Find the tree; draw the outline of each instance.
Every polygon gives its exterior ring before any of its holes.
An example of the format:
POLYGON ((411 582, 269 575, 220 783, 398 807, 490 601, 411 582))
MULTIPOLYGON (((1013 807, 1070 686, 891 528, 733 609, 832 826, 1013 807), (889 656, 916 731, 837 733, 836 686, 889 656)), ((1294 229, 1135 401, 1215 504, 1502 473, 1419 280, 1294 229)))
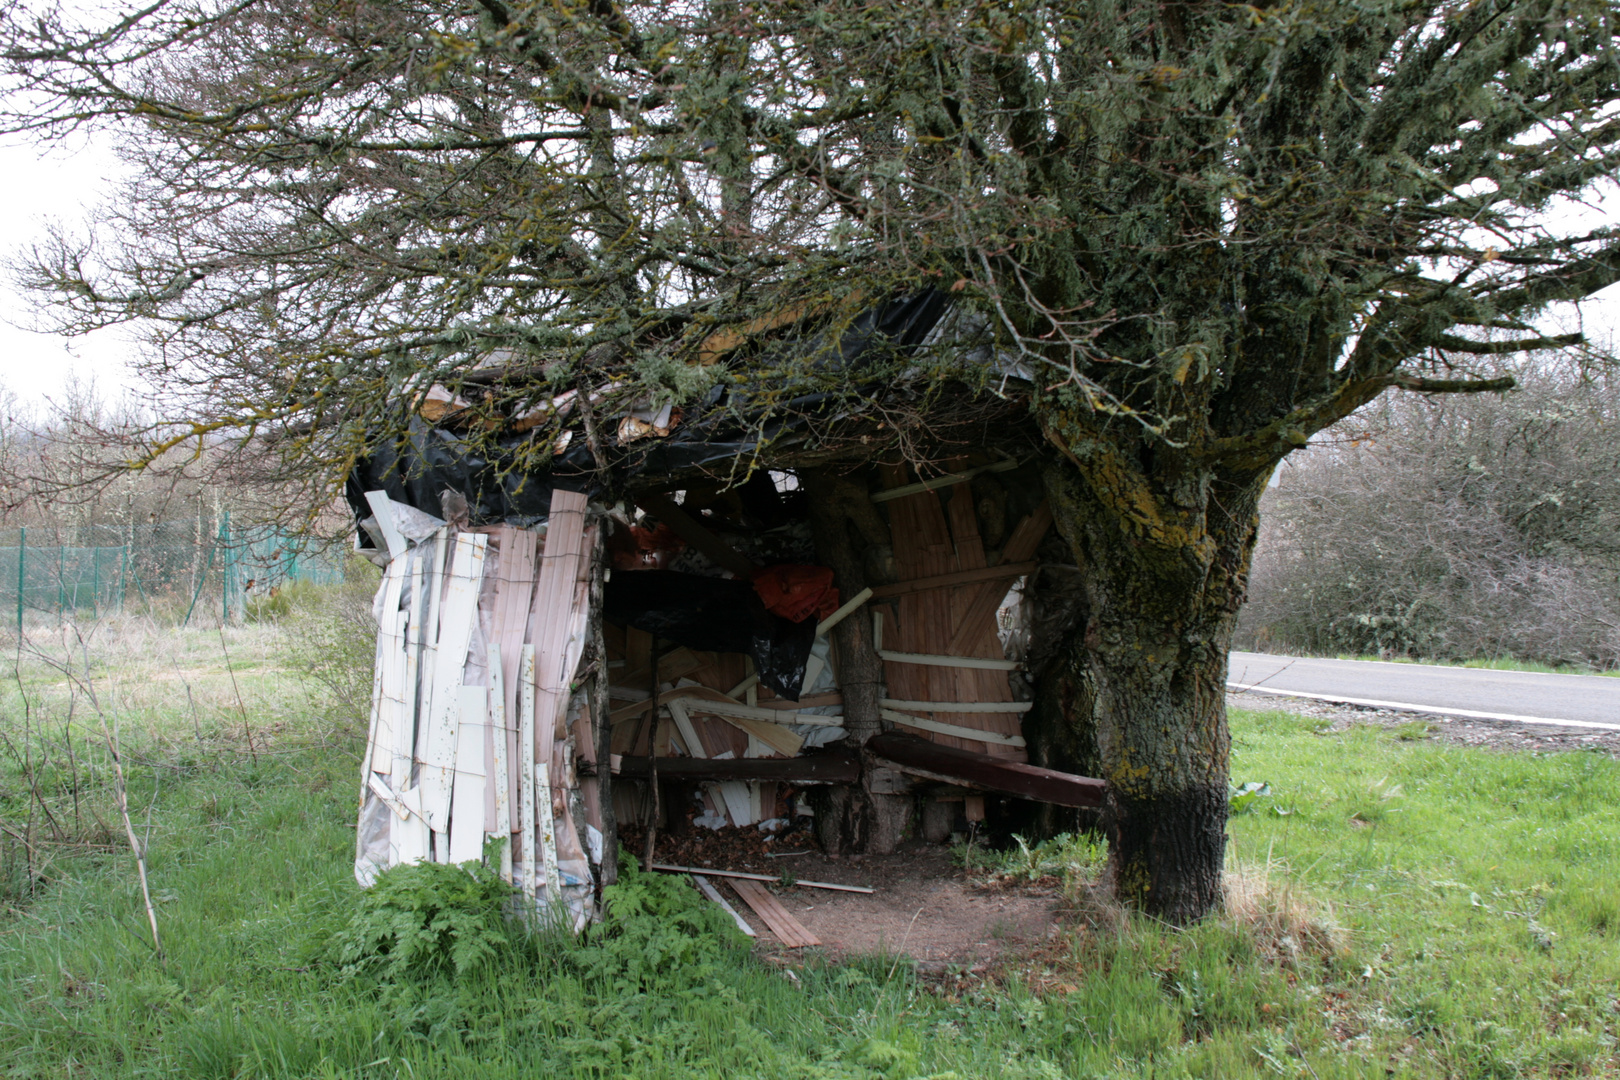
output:
POLYGON ((784 390, 821 385, 857 417, 875 407, 860 386, 924 365, 940 400, 1006 389, 975 350, 954 349, 853 373, 789 353, 713 365, 714 338, 815 309, 848 318, 875 299, 937 286, 1029 381, 1029 414, 1053 449, 1047 481, 1059 529, 1087 577, 1087 614, 1050 675, 1079 730, 1091 725, 1107 781, 1114 879, 1119 895, 1174 921, 1198 918, 1218 903, 1227 789, 1224 663, 1255 540, 1259 492, 1279 459, 1389 387, 1438 393, 1505 389, 1509 380, 1474 378, 1473 358, 1579 341, 1538 335, 1528 320, 1548 303, 1587 296, 1620 278, 1620 242, 1609 228, 1563 236, 1534 216, 1614 171, 1619 128, 1612 0, 1329 0, 1315 5, 1038 0, 698 0, 682 5, 620 0, 158 0, 112 23, 86 23, 55 10, 10 9, 0 42, 14 88, 10 127, 55 137, 84 126, 113 125, 139 177, 111 209, 104 242, 60 239, 30 262, 29 282, 56 295, 69 330, 138 318, 152 327, 174 425, 154 432, 150 450, 216 432, 287 431, 285 459, 332 477, 369 436, 403 425, 414 391, 431 383, 490 386, 487 408, 509 409, 563 387, 622 375, 667 397, 695 397, 719 380, 749 398, 760 426, 784 390), (473 370, 496 352, 507 358, 504 382, 473 370))
POLYGON ((1346 421, 1281 471, 1279 487, 1267 492, 1248 602, 1240 620, 1238 639, 1263 648, 1459 660, 1498 657, 1608 669, 1620 665, 1620 452, 1613 435, 1620 413, 1620 387, 1613 378, 1569 372, 1561 364, 1545 370, 1533 360, 1512 365, 1520 386, 1513 395, 1431 399, 1393 398, 1346 421))

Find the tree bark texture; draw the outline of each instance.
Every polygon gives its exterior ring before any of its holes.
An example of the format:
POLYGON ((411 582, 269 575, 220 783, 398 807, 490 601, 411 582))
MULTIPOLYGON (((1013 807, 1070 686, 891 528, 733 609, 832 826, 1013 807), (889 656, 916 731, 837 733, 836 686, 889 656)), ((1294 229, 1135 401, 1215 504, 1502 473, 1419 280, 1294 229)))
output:
MULTIPOLYGON (((1183 479, 1171 497, 1120 499, 1123 484, 1111 488, 1105 463, 1081 469, 1054 462, 1044 473, 1057 527, 1072 550, 1086 586, 1086 618, 1073 632, 1069 650, 1044 677, 1040 701, 1068 711, 1070 728, 1078 739, 1089 726, 1095 730, 1096 768, 1110 786, 1104 820, 1110 843, 1110 873, 1116 897, 1175 924, 1198 920, 1219 905, 1225 845, 1230 743, 1225 707, 1226 656, 1244 591, 1258 522, 1257 505, 1265 474, 1225 482, 1210 474, 1183 479)), ((1048 753, 1083 757, 1080 748, 1058 744, 1048 753)))
MULTIPOLYGON (((885 537, 872 537, 872 529, 885 529, 862 484, 827 469, 801 472, 809 499, 810 519, 818 556, 833 570, 841 598, 852 597, 868 585, 863 547, 885 537)), ((811 793, 819 840, 829 854, 855 853, 890 854, 907 835, 913 802, 907 797, 870 791, 871 770, 869 761, 860 786, 830 786, 811 793)), ((881 701, 885 695, 884 669, 873 639, 871 620, 863 610, 843 620, 830 632, 842 692, 847 746, 859 752, 868 739, 886 728, 881 717, 881 701)))

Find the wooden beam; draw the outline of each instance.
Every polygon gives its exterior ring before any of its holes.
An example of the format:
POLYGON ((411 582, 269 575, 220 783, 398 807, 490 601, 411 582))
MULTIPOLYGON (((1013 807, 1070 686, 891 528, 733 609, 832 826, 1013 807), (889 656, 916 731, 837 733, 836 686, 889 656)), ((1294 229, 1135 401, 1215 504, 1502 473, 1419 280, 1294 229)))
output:
MULTIPOLYGON (((654 862, 650 864, 653 870, 666 872, 703 874, 707 876, 776 883, 780 883, 782 879, 778 876, 715 869, 664 864, 654 862)), ((794 880, 794 886, 866 894, 871 894, 875 892, 874 888, 804 880, 794 880)))
POLYGON ((1033 702, 1005 702, 1001 701, 971 702, 912 700, 903 700, 884 698, 880 704, 887 709, 909 710, 933 713, 1024 713, 1033 708, 1033 702))
POLYGON ((843 604, 826 618, 818 623, 815 636, 820 637, 825 635, 875 595, 874 590, 870 588, 864 588, 843 604))
MULTIPOLYGON (((701 781, 761 780, 806 784, 855 783, 860 777, 859 758, 852 751, 837 749, 788 758, 751 758, 713 759, 661 756, 656 760, 659 778, 701 781)), ((651 758, 637 756, 622 756, 613 770, 620 775, 635 778, 649 777, 652 772, 651 758)))
POLYGON ((930 589, 1006 580, 1022 576, 1038 568, 1038 563, 1031 561, 978 568, 904 581, 878 587, 872 590, 873 599, 887 599, 930 589))
MULTIPOLYGON (((944 651, 949 654, 959 653, 979 635, 986 620, 992 619, 1007 591, 992 584, 980 586, 978 595, 971 601, 961 621, 944 651)), ((1035 554, 1053 521, 1049 503, 1043 500, 1014 530, 1003 549, 1002 556, 1003 560, 1028 560, 1035 554)), ((1031 573, 1039 564, 1029 564, 1031 573)))
POLYGON ((916 717, 884 708, 881 712, 882 717, 890 722, 915 729, 971 740, 1004 746, 1020 748, 1026 746, 1026 742, 1021 736, 983 730, 916 717))
POLYGON ((879 656, 884 660, 889 662, 968 669, 1009 671, 1018 670, 1023 666, 1020 662, 987 658, 951 656, 890 651, 879 649, 879 656))
POLYGON ((900 771, 937 778, 941 776, 985 789, 1056 805, 1078 807, 1103 806, 1107 789, 1105 781, 1011 761, 989 755, 946 747, 917 737, 897 732, 888 732, 873 737, 865 746, 870 753, 891 763, 900 771))
POLYGON ((744 580, 750 580, 759 568, 750 560, 733 549, 696 519, 688 514, 667 495, 659 492, 647 492, 631 496, 637 505, 669 526, 677 535, 716 563, 744 580))
POLYGON ((1009 471, 1018 467, 1020 463, 1012 458, 956 473, 946 474, 925 481, 904 485, 874 493, 869 496, 872 503, 879 503, 964 482, 983 474, 1009 471))

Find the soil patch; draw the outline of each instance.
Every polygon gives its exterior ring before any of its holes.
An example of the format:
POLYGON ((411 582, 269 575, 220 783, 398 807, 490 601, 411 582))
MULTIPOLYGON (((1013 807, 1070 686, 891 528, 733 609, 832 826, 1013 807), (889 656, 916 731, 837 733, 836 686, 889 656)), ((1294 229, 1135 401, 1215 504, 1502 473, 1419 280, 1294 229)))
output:
MULTIPOLYGON (((660 837, 654 861, 677 865, 768 874, 783 880, 766 886, 788 913, 821 941, 820 953, 834 959, 873 955, 910 957, 924 973, 983 972, 1003 961, 1025 956, 1059 935, 1062 898, 1055 882, 986 883, 954 864, 948 848, 920 841, 907 842, 894 855, 829 857, 820 851, 806 828, 767 840, 757 830, 730 828, 715 831, 699 828, 682 837, 660 837), (837 892, 787 884, 800 879, 872 887, 872 894, 837 892)), ((756 932, 756 948, 767 955, 790 956, 804 951, 787 949, 721 877, 708 878, 756 932)), ((627 851, 640 855, 643 841, 632 829, 620 839, 627 851)))

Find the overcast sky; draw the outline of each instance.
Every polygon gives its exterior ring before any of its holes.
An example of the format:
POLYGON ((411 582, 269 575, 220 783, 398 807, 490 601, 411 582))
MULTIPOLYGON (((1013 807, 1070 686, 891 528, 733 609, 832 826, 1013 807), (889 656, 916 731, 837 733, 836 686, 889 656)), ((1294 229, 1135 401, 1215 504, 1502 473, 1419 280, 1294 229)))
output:
MULTIPOLYGON (((75 340, 23 329, 40 321, 36 299, 18 291, 9 273, 0 272, 0 388, 9 390, 31 406, 60 395, 68 379, 93 380, 103 398, 116 398, 132 392, 145 397, 147 392, 125 365, 140 346, 130 333, 115 328, 75 340)), ((0 146, 0 259, 9 262, 39 237, 51 219, 81 227, 108 192, 121 164, 110 152, 91 146, 72 151, 55 150, 43 155, 33 146, 14 142, 0 146)), ((1583 329, 1595 342, 1620 341, 1620 288, 1617 284, 1587 303, 1579 313, 1567 308, 1542 320, 1549 331, 1583 329)), ((1560 215, 1567 230, 1620 221, 1620 198, 1612 185, 1595 197, 1595 205, 1560 215)))

